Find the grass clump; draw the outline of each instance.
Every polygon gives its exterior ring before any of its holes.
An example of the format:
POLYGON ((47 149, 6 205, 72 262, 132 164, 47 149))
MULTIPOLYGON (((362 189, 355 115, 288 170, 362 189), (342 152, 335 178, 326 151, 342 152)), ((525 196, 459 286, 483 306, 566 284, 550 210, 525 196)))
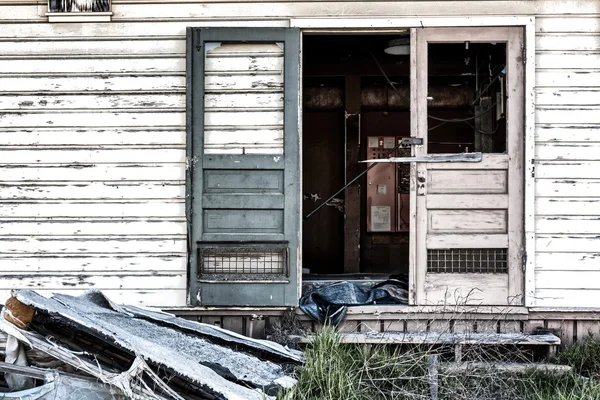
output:
MULTIPOLYGON (((378 399, 487 400, 600 400, 600 383, 597 379, 600 362, 600 342, 591 339, 566 347, 558 357, 559 362, 572 366, 572 372, 551 372, 547 370, 533 369, 524 373, 508 372, 492 366, 478 366, 461 370, 449 368, 442 362, 432 369, 432 359, 443 359, 438 348, 432 346, 410 347, 342 343, 341 336, 331 328, 325 327, 305 349, 305 364, 296 371, 297 385, 290 391, 279 397, 285 400, 372 400, 378 399)), ((489 355, 481 354, 482 361, 489 355)))
POLYGON ((600 341, 590 336, 589 336, 582 340, 566 346, 561 352, 557 354, 556 360, 558 363, 571 366, 576 373, 589 378, 598 378, 600 375, 600 341))

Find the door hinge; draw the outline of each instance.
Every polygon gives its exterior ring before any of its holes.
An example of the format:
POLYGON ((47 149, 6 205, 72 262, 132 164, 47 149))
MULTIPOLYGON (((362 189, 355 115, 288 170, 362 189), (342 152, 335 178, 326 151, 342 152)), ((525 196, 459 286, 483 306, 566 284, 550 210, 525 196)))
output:
POLYGON ((525 251, 523 251, 522 256, 522 269, 524 273, 526 269, 527 259, 527 252, 525 251))
POLYGON ((526 47, 524 43, 521 44, 522 52, 522 59, 523 65, 526 65, 526 47))

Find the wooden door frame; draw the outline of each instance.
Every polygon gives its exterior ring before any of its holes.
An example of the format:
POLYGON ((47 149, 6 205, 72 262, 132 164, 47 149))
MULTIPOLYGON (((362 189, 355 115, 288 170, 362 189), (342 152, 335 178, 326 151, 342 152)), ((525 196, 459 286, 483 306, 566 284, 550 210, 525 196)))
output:
MULTIPOLYGON (((534 172, 535 150, 535 42, 535 16, 531 15, 521 16, 486 16, 482 15, 406 17, 393 15, 385 17, 360 17, 346 18, 338 16, 331 18, 289 18, 289 27, 299 27, 303 33, 338 33, 342 34, 355 33, 395 33, 402 29, 414 29, 426 27, 500 27, 519 26, 524 28, 524 41, 525 45, 524 54, 525 69, 524 86, 524 175, 524 243, 526 255, 524 292, 525 300, 525 306, 530 307, 535 306, 535 183, 534 172)), ((411 282, 409 289, 409 304, 415 305, 415 298, 414 271, 410 270, 409 275, 411 282)), ((412 130, 417 128, 413 122, 411 129, 411 136, 415 136, 412 130)), ((412 209, 411 211, 411 223, 414 223, 412 209)), ((411 46, 415 46, 416 42, 411 39, 411 46)), ((411 243, 414 241, 411 235, 411 243)))
MULTIPOLYGON (((443 27, 433 28, 411 29, 411 42, 414 46, 411 52, 411 100, 416 107, 411 107, 411 136, 423 138, 423 146, 414 146, 414 155, 418 157, 427 155, 428 103, 428 43, 462 43, 468 40, 472 42, 505 42, 507 46, 507 56, 506 67, 508 72, 507 87, 508 98, 507 105, 507 135, 506 144, 509 160, 517 158, 520 162, 509 162, 508 175, 508 187, 509 201, 516 198, 518 201, 511 201, 508 213, 508 288, 509 304, 519 305, 524 303, 524 249, 525 243, 523 197, 524 199, 524 148, 525 122, 523 104, 525 97, 524 87, 525 75, 525 68, 521 65, 524 45, 524 30, 518 27, 510 27, 468 28, 443 27), (513 103, 512 98, 518 98, 518 103, 513 103)), ((410 286, 412 304, 424 304, 426 279, 427 239, 427 227, 426 195, 418 195, 421 190, 422 168, 412 162, 411 173, 411 219, 410 264, 409 269, 412 282, 410 286)))

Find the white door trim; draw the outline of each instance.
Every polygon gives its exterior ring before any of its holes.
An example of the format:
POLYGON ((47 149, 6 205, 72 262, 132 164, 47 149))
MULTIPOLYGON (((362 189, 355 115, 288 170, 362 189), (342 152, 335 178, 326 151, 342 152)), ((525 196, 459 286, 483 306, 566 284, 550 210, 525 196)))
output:
MULTIPOLYGON (((525 174, 524 179, 524 230, 525 234, 524 243, 526 253, 524 299, 525 306, 530 307, 535 306, 535 178, 534 173, 535 149, 535 16, 482 16, 440 17, 342 18, 336 16, 327 18, 291 18, 288 26, 301 28, 304 33, 310 32, 331 33, 376 32, 380 33, 397 31, 401 29, 431 27, 474 27, 497 26, 523 26, 525 30, 525 76, 524 99, 525 103, 524 130, 525 139, 523 150, 525 154, 524 165, 525 174)), ((414 304, 413 289, 411 284, 409 304, 414 304)))

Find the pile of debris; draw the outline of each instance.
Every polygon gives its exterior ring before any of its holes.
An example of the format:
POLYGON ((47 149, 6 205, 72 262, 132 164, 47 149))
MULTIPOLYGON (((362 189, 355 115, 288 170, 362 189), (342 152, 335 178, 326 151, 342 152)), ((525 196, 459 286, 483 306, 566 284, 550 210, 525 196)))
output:
POLYGON ((45 400, 138 399, 177 400, 190 399, 266 399, 295 384, 290 372, 294 366, 303 363, 302 353, 265 340, 252 339, 214 326, 182 319, 165 313, 129 306, 114 304, 99 291, 91 291, 79 297, 55 294, 48 299, 32 291, 17 291, 4 307, 0 320, 0 330, 5 333, 5 362, 0 364, 0 372, 4 372, 4 393, 0 393, 3 399, 45 400))

